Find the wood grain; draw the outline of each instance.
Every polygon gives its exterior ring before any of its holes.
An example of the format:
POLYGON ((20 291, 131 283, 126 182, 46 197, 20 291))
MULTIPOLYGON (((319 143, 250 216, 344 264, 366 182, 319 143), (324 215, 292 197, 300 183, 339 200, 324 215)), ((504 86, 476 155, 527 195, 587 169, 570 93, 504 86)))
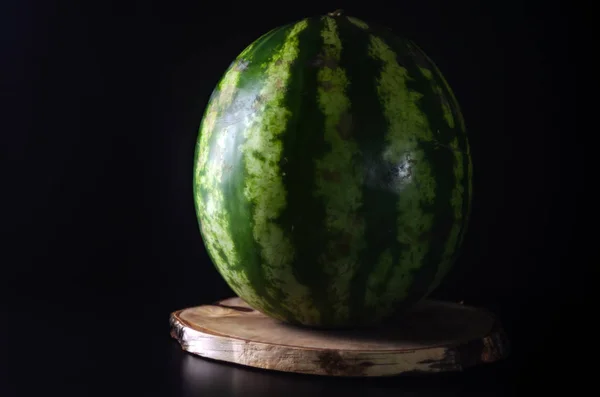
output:
POLYGON ((319 330, 285 324, 266 316, 250 307, 238 297, 224 300, 211 305, 204 305, 176 311, 170 316, 171 336, 179 342, 185 351, 202 357, 254 367, 279 371, 338 376, 386 376, 410 373, 424 373, 448 371, 459 371, 474 365, 493 362, 504 358, 508 355, 509 345, 496 317, 487 311, 459 304, 431 300, 423 301, 401 317, 394 319, 377 328, 349 330, 319 330))

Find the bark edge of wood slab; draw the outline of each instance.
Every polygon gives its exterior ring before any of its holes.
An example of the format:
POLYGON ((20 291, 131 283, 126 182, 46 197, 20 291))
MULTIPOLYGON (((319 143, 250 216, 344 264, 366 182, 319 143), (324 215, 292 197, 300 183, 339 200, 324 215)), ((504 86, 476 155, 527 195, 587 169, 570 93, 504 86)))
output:
POLYGON ((331 376, 366 377, 458 371, 477 365, 495 362, 507 357, 509 353, 509 342, 496 316, 486 310, 457 303, 425 299, 400 319, 391 321, 379 327, 355 330, 318 330, 284 324, 253 309, 239 298, 234 297, 217 302, 211 305, 203 305, 176 311, 170 314, 170 336, 178 341, 183 350, 198 356, 220 361, 269 370, 331 376))

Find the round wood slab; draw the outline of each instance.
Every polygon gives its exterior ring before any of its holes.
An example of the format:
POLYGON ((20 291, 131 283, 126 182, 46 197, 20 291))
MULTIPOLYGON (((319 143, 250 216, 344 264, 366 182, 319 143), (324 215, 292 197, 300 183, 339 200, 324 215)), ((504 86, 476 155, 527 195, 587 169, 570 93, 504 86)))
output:
POLYGON ((447 371, 459 371, 469 366, 497 361, 507 356, 509 345, 497 319, 487 311, 459 304, 430 300, 423 301, 401 318, 376 328, 353 330, 318 330, 288 325, 270 318, 248 306, 244 301, 236 297, 212 304, 189 308, 173 312, 170 318, 171 336, 179 342, 184 350, 202 357, 254 367, 273 370, 311 374, 339 376, 385 376, 412 373, 423 373, 447 371))

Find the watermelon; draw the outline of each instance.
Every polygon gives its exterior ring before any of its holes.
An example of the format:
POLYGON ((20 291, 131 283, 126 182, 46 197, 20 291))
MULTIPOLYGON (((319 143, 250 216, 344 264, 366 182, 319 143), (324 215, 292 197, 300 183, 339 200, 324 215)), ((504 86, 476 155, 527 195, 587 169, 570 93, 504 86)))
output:
POLYGON ((463 118, 454 93, 434 63, 413 41, 395 35, 390 31, 336 11, 325 15, 307 18, 269 31, 245 48, 227 69, 211 95, 200 125, 194 163, 194 199, 202 240, 216 269, 235 293, 254 308, 275 319, 292 324, 327 328, 354 327, 376 324, 426 297, 437 287, 454 264, 470 215, 472 170, 470 152, 463 118))

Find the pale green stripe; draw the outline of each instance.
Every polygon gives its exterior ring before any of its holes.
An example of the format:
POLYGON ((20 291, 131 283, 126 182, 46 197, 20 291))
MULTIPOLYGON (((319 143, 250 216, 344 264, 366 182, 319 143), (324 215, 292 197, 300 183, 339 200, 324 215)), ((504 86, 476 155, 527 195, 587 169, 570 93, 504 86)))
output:
POLYGON ((307 27, 307 23, 305 19, 293 26, 281 49, 275 53, 266 65, 264 84, 259 94, 262 99, 244 133, 246 140, 240 149, 243 153, 247 175, 244 193, 248 200, 253 203, 253 235, 261 249, 266 282, 271 287, 266 290, 274 299, 279 299, 278 293, 283 293, 284 297, 280 302, 281 306, 295 314, 300 321, 307 323, 319 323, 319 313, 311 300, 311 291, 295 279, 292 267, 295 252, 286 230, 282 229, 277 222, 279 216, 284 209, 287 201, 282 172, 279 166, 282 153, 282 142, 279 136, 285 131, 291 112, 284 106, 285 88, 289 78, 291 65, 298 55, 299 47, 298 34, 307 27))
MULTIPOLYGON (((458 123, 460 128, 462 132, 466 132, 466 128, 464 118, 461 111, 458 103, 453 91, 445 78, 437 66, 421 48, 413 42, 410 42, 409 46, 420 52, 428 61, 433 68, 436 75, 440 78, 451 98, 457 110, 456 114, 453 115, 458 118, 458 123)), ((467 153, 471 153, 468 150, 467 153)))
MULTIPOLYGON (((456 249, 458 241, 463 224, 463 204, 465 199, 464 190, 462 183, 464 175, 463 157, 468 154, 464 153, 460 147, 458 141, 458 137, 455 137, 449 146, 454 156, 454 165, 453 170, 455 182, 451 197, 451 205, 453 212, 454 222, 450 231, 443 254, 434 279, 427 293, 431 293, 439 285, 450 269, 456 249)), ((448 84, 441 73, 429 58, 427 58, 433 67, 437 77, 440 77, 446 89, 450 94, 450 98, 446 98, 446 101, 442 101, 442 105, 444 116, 450 128, 455 128, 454 116, 448 102, 456 100, 448 84)), ((420 67, 421 72, 430 82, 435 93, 441 97, 446 95, 441 87, 436 83, 431 70, 420 67)), ((459 111, 458 115, 460 132, 456 131, 455 134, 464 133, 464 122, 459 111)), ((421 53, 425 54, 421 50, 417 48, 421 53)))
POLYGON ((430 165, 418 145, 419 141, 433 141, 434 136, 425 116, 418 106, 418 101, 423 95, 406 88, 410 77, 406 69, 398 64, 395 53, 378 37, 371 36, 370 40, 369 55, 382 63, 382 70, 377 82, 377 89, 384 113, 389 125, 386 137, 387 146, 381 157, 389 163, 397 165, 398 181, 395 188, 400 192, 397 210, 398 223, 397 239, 404 247, 390 279, 385 281, 386 293, 377 295, 374 290, 378 285, 375 277, 379 277, 390 264, 391 254, 388 250, 382 254, 369 280, 366 296, 366 304, 375 308, 393 304, 393 298, 404 299, 397 291, 408 291, 412 281, 411 270, 420 266, 429 249, 429 241, 419 241, 419 236, 430 231, 432 227, 433 214, 423 210, 434 201, 435 183, 430 165))
POLYGON ((324 137, 332 149, 322 158, 316 160, 316 196, 322 198, 326 206, 325 224, 330 235, 334 236, 327 244, 328 255, 320 260, 324 270, 331 278, 329 298, 335 317, 341 320, 349 317, 349 302, 351 281, 359 262, 358 255, 364 244, 364 222, 358 217, 357 212, 362 204, 362 172, 354 160, 359 153, 358 144, 351 137, 352 124, 350 114, 350 102, 345 92, 349 82, 344 70, 338 66, 342 50, 342 46, 334 19, 329 17, 324 17, 325 26, 321 33, 324 42, 323 57, 330 61, 318 71, 318 104, 325 117, 324 137))
MULTIPOLYGON (((458 118, 458 124, 462 133, 466 135, 466 126, 464 118, 458 102, 456 98, 454 93, 449 84, 443 75, 434 63, 428 58, 431 63, 438 76, 439 76, 447 91, 450 95, 454 104, 456 109, 455 113, 455 117, 458 118)), ((466 171, 468 176, 467 197, 464 199, 471 200, 472 190, 472 161, 470 145, 469 140, 467 136, 464 137, 465 147, 461 149, 463 153, 468 156, 468 162, 467 166, 468 168, 466 171)), ((464 216, 468 216, 465 213, 464 216)), ((421 50, 422 54, 424 52, 421 50)), ((424 54, 426 57, 428 56, 424 54)))
POLYGON ((369 28, 368 24, 361 20, 357 18, 349 16, 346 16, 347 20, 356 26, 364 30, 366 30, 369 28))
MULTIPOLYGON (((445 97, 445 95, 441 87, 437 84, 433 78, 432 71, 428 69, 423 67, 418 67, 425 78, 428 79, 434 91, 440 98, 445 97)), ((454 122, 454 118, 450 107, 448 101, 441 100, 442 108, 444 117, 446 121, 450 128, 454 128, 455 123, 454 122)))
POLYGON ((215 265, 228 284, 251 305, 261 306, 262 299, 249 285, 247 276, 243 269, 239 267, 239 257, 231 233, 230 225, 221 188, 224 166, 224 160, 228 157, 227 152, 233 149, 232 143, 229 139, 232 135, 228 130, 237 126, 220 122, 220 114, 229 107, 237 94, 236 88, 240 75, 239 69, 232 65, 227 71, 219 83, 216 95, 209 104, 201 125, 198 162, 196 166, 196 180, 199 185, 196 190, 196 195, 201 195, 200 187, 203 191, 203 196, 196 198, 204 242, 207 249, 215 265), (209 147, 209 143, 213 134, 217 136, 213 140, 213 148, 209 147))
POLYGON ((240 60, 244 59, 254 51, 257 47, 258 46, 264 44, 266 41, 267 36, 271 35, 272 34, 277 30, 282 28, 275 28, 265 33, 256 40, 249 45, 238 55, 237 59, 240 60))
POLYGON ((464 215, 463 206, 464 200, 468 199, 464 194, 464 187, 462 183, 464 176, 463 154, 460 150, 458 143, 458 138, 455 137, 451 144, 451 148, 455 156, 455 163, 453 169, 455 181, 455 185, 452 191, 451 200, 451 205, 453 210, 454 220, 444 251, 441 261, 434 279, 428 293, 432 292, 439 285, 450 269, 453 262, 453 257, 456 251, 457 244, 463 225, 464 215))

